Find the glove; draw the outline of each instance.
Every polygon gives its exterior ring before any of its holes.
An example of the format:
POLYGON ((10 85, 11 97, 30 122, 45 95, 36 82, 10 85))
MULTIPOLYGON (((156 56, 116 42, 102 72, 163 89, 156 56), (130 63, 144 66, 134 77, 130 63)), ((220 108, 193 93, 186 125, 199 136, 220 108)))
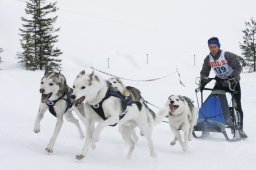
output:
POLYGON ((223 81, 222 86, 229 89, 229 90, 234 91, 236 84, 237 86, 237 81, 236 83, 235 79, 231 79, 223 81))
POLYGON ((212 80, 208 77, 203 77, 202 79, 201 77, 200 84, 200 91, 202 91, 206 84, 207 84, 212 80))
POLYGON ((228 79, 233 79, 235 77, 232 73, 229 77, 228 75, 228 79))

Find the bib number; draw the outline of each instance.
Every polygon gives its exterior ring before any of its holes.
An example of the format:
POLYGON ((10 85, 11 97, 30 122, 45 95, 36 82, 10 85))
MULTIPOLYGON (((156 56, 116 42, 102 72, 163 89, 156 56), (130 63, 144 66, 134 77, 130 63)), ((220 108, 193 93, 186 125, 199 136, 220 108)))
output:
POLYGON ((226 73, 226 71, 227 71, 225 67, 215 67, 214 69, 215 71, 218 75, 226 73))

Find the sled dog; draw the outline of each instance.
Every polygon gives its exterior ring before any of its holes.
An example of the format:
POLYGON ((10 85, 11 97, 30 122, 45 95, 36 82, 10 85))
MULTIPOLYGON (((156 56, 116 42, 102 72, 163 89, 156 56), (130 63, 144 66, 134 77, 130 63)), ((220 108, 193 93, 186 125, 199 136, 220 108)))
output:
POLYGON ((33 131, 36 133, 40 133, 40 123, 47 109, 57 118, 57 120, 54 132, 46 148, 46 151, 49 153, 53 152, 53 148, 57 137, 63 124, 63 117, 65 116, 66 119, 75 125, 78 129, 81 139, 84 136, 81 128, 77 119, 74 118, 71 112, 72 102, 71 104, 70 96, 69 94, 71 90, 68 86, 66 82, 66 80, 63 74, 57 73, 55 72, 51 73, 47 73, 47 70, 42 78, 40 87, 41 99, 39 109, 36 118, 33 131))
MULTIPOLYGON (((125 86, 122 81, 118 78, 109 78, 107 81, 111 87, 115 88, 116 89, 121 92, 124 96, 129 97, 130 97, 135 101, 139 101, 145 106, 147 111, 151 114, 154 119, 156 120, 157 115, 156 115, 154 111, 149 108, 146 102, 142 96, 140 90, 134 87, 130 86, 125 86)), ((156 121, 154 122, 156 123, 160 123, 156 121)), ((162 118, 157 118, 160 119, 162 118)))
POLYGON ((176 137, 172 140, 171 145, 175 145, 177 141, 177 139, 181 146, 183 151, 186 151, 188 147, 188 141, 191 141, 193 129, 197 122, 198 114, 198 109, 194 106, 192 100, 184 96, 171 95, 168 99, 165 105, 159 114, 163 114, 169 117, 170 127, 175 136, 176 137), (182 138, 179 130, 183 131, 184 135, 183 140, 182 138))
POLYGON ((76 155, 76 159, 81 159, 85 157, 87 153, 90 146, 94 149, 96 145, 95 144, 100 138, 100 134, 103 129, 107 126, 114 125, 118 123, 119 127, 119 132, 121 133, 122 137, 130 146, 127 158, 131 158, 131 156, 134 150, 136 139, 134 139, 134 130, 137 126, 143 134, 147 139, 150 151, 150 156, 155 157, 156 155, 151 137, 152 133, 153 123, 153 118, 146 110, 140 102, 131 100, 131 99, 124 96, 119 92, 108 85, 107 81, 102 78, 98 75, 93 72, 89 74, 82 70, 78 75, 74 81, 73 86, 73 92, 71 97, 74 101, 74 106, 77 108, 84 105, 84 114, 80 113, 79 116, 84 123, 86 127, 86 131, 85 142, 81 153, 76 155), (98 123, 96 127, 95 126, 96 121, 98 123))
POLYGON ((129 97, 130 97, 135 101, 140 101, 142 99, 140 90, 137 89, 137 88, 129 86, 125 86, 122 81, 118 78, 109 78, 107 81, 111 87, 115 88, 116 89, 121 92, 124 96, 129 97))

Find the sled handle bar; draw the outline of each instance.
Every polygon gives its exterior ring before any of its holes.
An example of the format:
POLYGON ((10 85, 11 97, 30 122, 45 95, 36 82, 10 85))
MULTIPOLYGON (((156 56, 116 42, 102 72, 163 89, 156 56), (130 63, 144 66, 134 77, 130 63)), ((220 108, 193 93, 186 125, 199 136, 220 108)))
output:
MULTIPOLYGON (((209 88, 203 88, 202 91, 205 90, 213 91, 215 89, 209 88)), ((195 92, 199 92, 200 90, 200 88, 196 88, 195 91, 195 92)))
POLYGON ((209 88, 203 88, 203 90, 208 90, 213 91, 215 89, 209 88))

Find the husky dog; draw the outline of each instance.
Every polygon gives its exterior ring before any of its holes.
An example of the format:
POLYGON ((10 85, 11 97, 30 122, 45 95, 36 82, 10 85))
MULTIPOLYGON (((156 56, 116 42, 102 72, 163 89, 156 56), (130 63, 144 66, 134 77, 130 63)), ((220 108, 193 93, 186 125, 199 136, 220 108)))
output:
MULTIPOLYGON (((146 107, 147 111, 151 114, 154 119, 156 119, 157 116, 154 111, 149 108, 144 99, 141 95, 141 94, 140 90, 134 87, 129 86, 125 86, 122 81, 118 78, 109 78, 107 81, 111 87, 115 88, 116 89, 121 92, 124 96, 129 97, 130 97, 134 100, 132 101, 139 101, 146 107)), ((158 119, 161 119, 159 116, 158 119)), ((159 123, 156 121, 155 121, 155 122, 159 123)))
POLYGON ((81 119, 84 123, 86 127, 86 133, 85 142, 81 153, 76 155, 76 159, 80 159, 84 158, 88 151, 89 147, 95 148, 95 144, 99 139, 101 131, 107 126, 114 125, 118 123, 119 127, 119 131, 125 141, 129 143, 130 147, 127 157, 129 159, 133 153, 135 145, 135 141, 133 138, 134 128, 139 127, 148 141, 151 156, 154 157, 156 156, 153 145, 153 142, 151 138, 152 133, 152 129, 153 119, 151 115, 147 113, 147 112, 140 102, 136 101, 129 100, 125 97, 119 92, 114 91, 110 86, 109 88, 107 81, 92 72, 91 74, 86 74, 85 71, 81 71, 74 81, 73 86, 74 91, 71 96, 72 99, 74 99, 74 105, 77 107, 84 106, 84 114, 78 114, 81 119), (95 122, 98 122, 96 129, 95 127, 95 122))
POLYGON ((81 128, 77 119, 74 118, 72 114, 70 109, 72 105, 69 94, 71 90, 66 83, 66 79, 65 79, 64 75, 63 75, 59 73, 47 73, 47 71, 46 70, 45 74, 41 80, 40 91, 41 95, 41 99, 38 113, 35 122, 33 131, 36 133, 40 133, 40 123, 43 117, 46 110, 49 109, 49 110, 57 119, 57 121, 53 135, 49 143, 46 148, 46 151, 49 153, 53 152, 53 147, 55 143, 57 137, 63 124, 63 115, 69 121, 73 123, 78 129, 81 139, 84 136, 81 128))
POLYGON ((168 115, 168 116, 170 123, 170 127, 175 136, 175 137, 171 143, 171 145, 175 145, 178 139, 183 151, 186 151, 188 147, 188 141, 192 141, 192 135, 193 129, 197 122, 198 114, 198 109, 194 106, 192 100, 184 96, 181 96, 171 95, 168 99, 164 107, 160 112, 160 114, 168 115), (183 141, 180 133, 180 131, 181 129, 184 133, 184 138, 183 141))
POLYGON ((135 101, 140 101, 142 99, 141 94, 141 93, 137 88, 129 86, 125 86, 119 78, 109 78, 107 81, 110 85, 111 86, 121 92, 123 95, 128 97, 129 96, 135 101))

